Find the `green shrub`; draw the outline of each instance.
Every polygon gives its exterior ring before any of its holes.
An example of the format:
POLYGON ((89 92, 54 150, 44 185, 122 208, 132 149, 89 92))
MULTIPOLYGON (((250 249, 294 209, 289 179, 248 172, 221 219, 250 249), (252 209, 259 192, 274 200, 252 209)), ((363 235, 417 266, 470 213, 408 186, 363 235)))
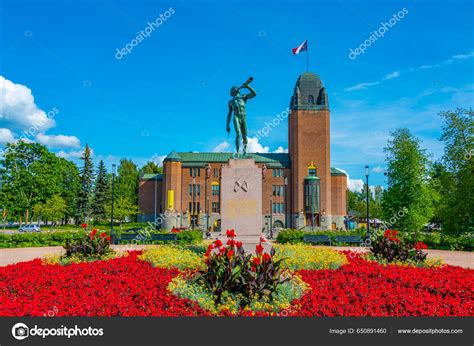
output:
POLYGON ((294 244, 303 242, 304 235, 308 232, 301 230, 290 229, 286 229, 279 232, 277 238, 277 242, 283 244, 287 243, 294 244))
POLYGON ((179 244, 197 244, 203 241, 203 235, 202 231, 198 230, 186 230, 176 234, 178 235, 177 240, 179 244))
POLYGON ((74 240, 83 239, 85 232, 83 231, 63 231, 43 232, 45 231, 37 233, 26 233, 4 234, 0 234, 0 248, 8 248, 31 247, 59 246, 63 246, 66 242, 66 240, 74 240))
POLYGON ((291 244, 302 243, 304 242, 304 235, 326 235, 330 237, 332 241, 335 241, 336 236, 359 235, 364 236, 365 234, 365 229, 361 229, 346 231, 336 231, 326 230, 309 232, 309 231, 291 229, 287 229, 280 232, 279 233, 277 238, 277 242, 282 244, 289 243, 291 244))

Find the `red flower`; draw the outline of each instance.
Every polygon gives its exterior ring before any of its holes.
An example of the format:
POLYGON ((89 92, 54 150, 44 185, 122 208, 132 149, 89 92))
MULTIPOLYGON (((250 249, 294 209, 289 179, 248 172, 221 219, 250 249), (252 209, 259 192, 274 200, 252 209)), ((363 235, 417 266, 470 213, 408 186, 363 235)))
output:
POLYGON ((233 239, 229 239, 227 242, 227 245, 231 246, 229 247, 234 247, 235 245, 235 241, 233 239))
POLYGON ((255 257, 252 259, 252 263, 257 266, 261 264, 261 261, 259 257, 255 257))
POLYGON ((225 253, 226 249, 227 248, 223 247, 219 249, 219 253, 220 255, 224 253, 225 253))
POLYGON ((90 234, 90 239, 93 240, 94 240, 95 236, 97 232, 97 229, 93 229, 91 233, 90 234))
POLYGON ((227 252, 227 256, 229 260, 230 259, 233 257, 234 253, 234 252, 235 251, 231 250, 227 252))
POLYGON ((81 223, 81 227, 85 229, 86 227, 87 229, 88 225, 87 223, 83 223, 82 225, 81 223))
POLYGON ((428 249, 428 246, 422 242, 417 242, 415 245, 415 249, 418 250, 424 249, 428 249))
POLYGON ((214 241, 214 244, 216 248, 218 248, 222 246, 223 244, 221 240, 219 239, 218 239, 214 241))
POLYGON ((101 238, 103 238, 107 236, 107 233, 105 232, 101 232, 99 236, 101 238))
POLYGON ((233 230, 227 230, 226 233, 227 237, 230 238, 234 238, 236 236, 235 231, 236 230, 231 229, 233 230))
POLYGON ((258 254, 262 254, 264 249, 264 247, 260 244, 259 243, 256 247, 256 253, 258 254))
POLYGON ((242 247, 242 242, 238 241, 236 242, 235 243, 236 247, 238 248, 242 247))
POLYGON ((263 243, 267 242, 266 241, 266 240, 262 235, 260 238, 260 242, 263 243))
POLYGON ((269 262, 271 260, 271 256, 269 254, 265 253, 262 255, 262 260, 265 262, 269 262))
POLYGON ((171 231, 171 233, 180 233, 180 230, 173 227, 171 231))

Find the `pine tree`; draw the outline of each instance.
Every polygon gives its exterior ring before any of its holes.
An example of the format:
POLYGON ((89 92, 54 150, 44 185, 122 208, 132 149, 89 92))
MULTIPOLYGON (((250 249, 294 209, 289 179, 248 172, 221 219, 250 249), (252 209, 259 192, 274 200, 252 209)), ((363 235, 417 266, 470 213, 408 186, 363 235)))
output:
POLYGON ((94 191, 91 209, 92 211, 92 216, 97 220, 104 220, 106 217, 106 204, 109 200, 108 187, 108 180, 106 168, 103 160, 101 160, 98 167, 97 172, 94 189, 94 191))
POLYGON ((83 161, 83 166, 80 171, 80 175, 81 185, 79 192, 78 201, 77 216, 76 221, 78 223, 86 221, 90 217, 91 213, 91 198, 93 187, 94 172, 93 171, 93 164, 91 158, 91 152, 87 143, 83 155, 81 158, 83 161))
POLYGON ((115 192, 116 194, 115 196, 117 199, 121 197, 128 199, 132 204, 138 204, 138 193, 139 173, 136 165, 130 160, 122 159, 118 168, 118 175, 115 187, 116 188, 115 192))

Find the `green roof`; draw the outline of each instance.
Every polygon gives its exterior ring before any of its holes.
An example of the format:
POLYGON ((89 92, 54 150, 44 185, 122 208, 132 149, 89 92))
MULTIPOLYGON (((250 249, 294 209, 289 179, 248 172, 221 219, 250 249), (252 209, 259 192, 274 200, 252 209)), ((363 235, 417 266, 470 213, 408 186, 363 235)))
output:
POLYGON ((161 174, 157 174, 147 173, 142 175, 141 180, 161 180, 163 179, 163 175, 161 174))
MULTIPOLYGON (((234 157, 234 153, 218 152, 180 152, 172 151, 165 159, 164 161, 178 161, 182 162, 182 167, 203 167, 208 163, 225 163, 234 157)), ((244 156, 240 156, 240 158, 250 158, 254 159, 256 163, 266 164, 268 168, 291 168, 291 163, 289 153, 250 153, 244 156)), ((345 172, 335 167, 331 167, 331 175, 336 175, 347 176, 345 172)))
POLYGON ((338 175, 343 176, 347 176, 347 174, 343 171, 337 168, 333 167, 331 167, 331 175, 335 175, 336 176, 338 175))
MULTIPOLYGON (((183 167, 198 166, 203 166, 208 163, 224 163, 233 158, 234 153, 215 152, 181 152, 176 153, 183 163, 183 167)), ((266 164, 270 168, 290 168, 290 161, 289 154, 285 153, 250 153, 239 158, 250 158, 254 159, 256 163, 266 164)))
POLYGON ((173 150, 164 160, 167 161, 174 161, 174 162, 178 161, 182 161, 181 157, 180 156, 177 152, 173 150))

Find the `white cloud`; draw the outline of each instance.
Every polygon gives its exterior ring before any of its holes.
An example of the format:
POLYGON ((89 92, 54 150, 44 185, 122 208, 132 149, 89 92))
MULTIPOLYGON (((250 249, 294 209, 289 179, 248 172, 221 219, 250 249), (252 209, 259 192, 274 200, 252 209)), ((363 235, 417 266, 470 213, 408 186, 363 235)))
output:
MULTIPOLYGON (((84 152, 84 149, 80 150, 74 151, 64 151, 62 150, 56 153, 56 156, 67 159, 79 159, 83 156, 84 152)), ((93 149, 89 147, 90 149, 90 153, 91 157, 94 157, 94 151, 93 149)))
MULTIPOLYGON (((269 152, 278 153, 288 153, 288 149, 286 149, 280 146, 275 150, 271 152, 270 147, 262 145, 259 141, 258 137, 248 137, 247 152, 252 153, 271 153, 269 152)), ((232 150, 230 143, 226 141, 223 141, 213 148, 212 152, 227 152, 232 150)))
POLYGON ((159 166, 162 166, 163 164, 164 159, 168 156, 166 155, 161 155, 155 154, 149 159, 159 166))
POLYGON ((0 75, 0 117, 3 123, 7 124, 9 128, 25 130, 32 126, 36 128, 36 131, 44 131, 55 126, 55 121, 46 115, 47 114, 36 105, 31 90, 27 87, 21 84, 16 84, 0 75))
POLYGON ((14 137, 12 132, 8 129, 4 128, 0 128, 0 145, 4 145, 7 143, 15 142, 14 141, 14 137))
POLYGON ((274 151, 272 152, 277 153, 288 153, 288 149, 285 149, 281 146, 280 146, 274 151))
POLYGON ((80 141, 77 137, 73 136, 59 135, 46 135, 41 133, 36 136, 36 140, 41 144, 46 146, 50 148, 80 148, 80 141))
POLYGON ((400 76, 400 72, 398 71, 396 71, 386 75, 383 79, 384 80, 388 80, 392 79, 397 78, 400 76))
POLYGON ((346 91, 364 90, 365 89, 371 86, 377 85, 381 83, 379 82, 366 82, 364 83, 360 83, 350 87, 343 89, 346 91))
POLYGON ((270 148, 268 146, 264 146, 260 144, 258 138, 256 137, 251 137, 253 138, 248 138, 247 151, 250 153, 268 153, 270 152, 270 148))
POLYGON ((223 152, 230 147, 230 146, 229 142, 225 141, 220 143, 211 151, 216 152, 223 152))
POLYGON ((360 192, 362 189, 364 185, 364 183, 362 179, 349 179, 349 176, 348 179, 348 189, 351 191, 356 192, 360 192))
POLYGON ((383 167, 379 166, 377 166, 373 168, 372 171, 376 173, 383 173, 385 171, 383 167))
POLYGON ((82 157, 83 153, 84 152, 80 150, 78 151, 71 151, 67 152, 60 150, 62 151, 57 152, 56 155, 57 156, 62 158, 69 159, 73 158, 78 159, 82 157))
POLYGON ((466 54, 460 54, 452 56, 452 59, 457 60, 463 60, 468 59, 474 57, 474 51, 466 54))

